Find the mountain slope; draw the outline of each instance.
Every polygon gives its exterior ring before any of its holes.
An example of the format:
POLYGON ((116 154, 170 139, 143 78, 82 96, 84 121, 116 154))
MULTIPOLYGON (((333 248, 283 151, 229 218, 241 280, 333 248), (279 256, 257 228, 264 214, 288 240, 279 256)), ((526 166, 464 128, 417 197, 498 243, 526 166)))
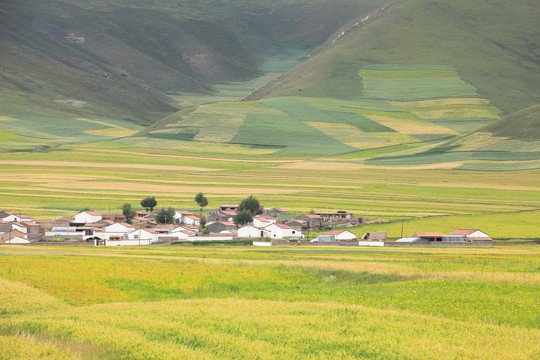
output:
POLYGON ((480 95, 508 114, 540 102, 540 29, 538 25, 540 10, 535 1, 503 2, 492 0, 483 1, 421 0, 404 0, 394 2, 386 9, 359 26, 343 29, 343 36, 325 51, 317 54, 254 96, 250 100, 267 96, 290 95, 343 98, 354 99, 362 96, 362 79, 358 75, 359 69, 369 64, 443 64, 455 67, 464 80, 477 88, 480 95))
POLYGON ((45 2, 25 0, 7 0, 0 3, 0 45, 2 49, 0 92, 2 98, 11 100, 0 103, 9 116, 28 115, 28 107, 40 108, 45 116, 49 112, 62 112, 66 117, 99 115, 146 125, 176 110, 176 106, 166 94, 183 92, 212 93, 216 83, 247 80, 261 75, 265 58, 281 51, 306 51, 322 42, 343 23, 376 6, 381 0, 355 1, 328 1, 286 0, 253 2, 249 1, 189 1, 156 0, 112 1, 53 0, 45 2), (58 101, 65 103, 78 102, 79 107, 61 106, 58 101))
POLYGON ((540 140, 540 104, 538 104, 525 109, 524 109, 501 118, 501 119, 477 131, 478 132, 490 132, 493 136, 506 137, 516 140, 531 140, 536 141, 540 140))
MULTIPOLYGON (((537 167, 540 153, 534 143, 503 143, 477 135, 477 130, 497 120, 500 114, 539 101, 538 53, 535 44, 537 10, 530 1, 517 6, 495 2, 449 1, 404 0, 387 4, 350 22, 335 33, 304 62, 246 97, 243 104, 215 104, 198 107, 189 112, 169 116, 144 135, 161 139, 238 144, 267 148, 275 155, 322 157, 360 162, 366 165, 398 165, 421 166, 444 163, 452 167, 483 169, 516 169, 537 167)), ((499 136, 508 131, 507 127, 499 126, 499 136)), ((531 139, 539 137, 531 132, 531 139)))

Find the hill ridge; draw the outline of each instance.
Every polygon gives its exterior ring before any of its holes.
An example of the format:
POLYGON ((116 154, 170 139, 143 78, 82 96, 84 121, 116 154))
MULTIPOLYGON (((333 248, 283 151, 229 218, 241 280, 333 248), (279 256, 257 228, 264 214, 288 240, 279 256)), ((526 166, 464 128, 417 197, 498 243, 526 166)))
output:
MULTIPOLYGON (((339 41, 344 39, 349 34, 354 31, 358 30, 369 22, 380 16, 391 6, 393 2, 390 2, 377 9, 373 10, 366 15, 364 15, 343 26, 337 31, 326 41, 305 58, 310 58, 326 51, 335 46, 339 41)), ((252 101, 261 99, 270 94, 275 86, 283 86, 285 79, 290 78, 290 72, 287 72, 275 78, 249 94, 239 101, 252 101)), ((293 83, 303 77, 311 75, 312 74, 308 72, 292 78, 288 83, 293 83)))

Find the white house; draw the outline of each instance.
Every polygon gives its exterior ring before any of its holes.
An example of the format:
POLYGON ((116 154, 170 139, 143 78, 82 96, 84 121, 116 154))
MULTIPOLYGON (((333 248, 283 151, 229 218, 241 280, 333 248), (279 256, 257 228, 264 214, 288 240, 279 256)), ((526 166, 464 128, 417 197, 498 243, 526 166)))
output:
POLYGON ((83 236, 83 240, 94 239, 98 238, 102 240, 115 240, 117 241, 126 238, 128 233, 134 232, 136 230, 135 227, 125 223, 113 223, 113 224, 103 227, 101 231, 93 231, 93 234, 85 236, 83 236))
POLYGON ((356 240, 356 235, 350 231, 342 229, 343 230, 333 230, 326 233, 323 235, 332 235, 334 236, 336 241, 343 240, 356 240))
POLYGON ((16 223, 12 223, 11 226, 12 230, 17 230, 23 233, 27 234, 28 232, 28 231, 27 227, 22 224, 16 223))
POLYGON ((94 223, 99 221, 102 220, 102 216, 98 213, 91 211, 83 211, 76 215, 75 216, 74 223, 81 224, 94 223))
POLYGON ((190 232, 197 233, 199 229, 198 226, 184 224, 170 230, 172 231, 169 232, 173 233, 179 231, 185 231, 190 232))
POLYGON ((450 235, 458 235, 465 236, 467 240, 467 241, 478 240, 491 240, 491 239, 488 234, 477 229, 459 229, 447 234, 450 235))
POLYGON ((188 211, 184 210, 177 210, 175 211, 174 220, 175 218, 174 222, 177 223, 182 223, 183 221, 183 217, 188 216, 193 216, 194 214, 188 211))
POLYGON ((180 231, 172 231, 168 234, 162 234, 158 235, 158 238, 164 238, 162 237, 171 238, 175 238, 178 240, 185 240, 190 236, 194 236, 195 234, 195 232, 183 230, 178 230, 180 231))
POLYGON ((270 231, 266 229, 262 229, 252 225, 247 225, 238 229, 238 237, 241 238, 257 238, 270 237, 270 231))
POLYGON ((107 226, 103 227, 102 231, 106 233, 125 234, 135 231, 136 229, 135 227, 129 224, 125 223, 114 223, 114 224, 107 226))
POLYGON ((3 243, 8 244, 27 244, 31 242, 26 238, 26 234, 21 232, 17 230, 13 230, 5 233, 0 233, 0 239, 3 243))
POLYGON ((295 238, 303 238, 302 232, 291 227, 283 224, 271 224, 264 229, 270 232, 270 237, 274 239, 295 238))
POLYGON ((198 226, 200 225, 200 217, 199 217, 195 215, 188 215, 182 217, 182 223, 184 224, 198 226))
POLYGON ((34 219, 27 215, 21 214, 17 215, 17 214, 10 213, 12 214, 6 216, 1 219, 1 222, 32 222, 35 220, 34 219))
POLYGON ((127 234, 127 239, 130 240, 148 240, 150 243, 157 242, 158 238, 158 233, 155 232, 151 230, 145 229, 139 229, 127 234))

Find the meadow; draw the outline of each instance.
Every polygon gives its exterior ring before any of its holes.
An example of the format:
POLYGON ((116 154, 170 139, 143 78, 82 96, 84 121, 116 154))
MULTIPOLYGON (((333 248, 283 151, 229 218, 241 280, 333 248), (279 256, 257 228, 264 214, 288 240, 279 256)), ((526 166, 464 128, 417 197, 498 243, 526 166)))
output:
POLYGON ((0 358, 110 358, 125 359, 190 358, 276 358, 457 359, 532 359, 540 355, 539 281, 539 253, 537 247, 513 246, 498 248, 399 249, 339 248, 310 249, 286 248, 259 249, 244 247, 176 247, 111 249, 78 247, 4 247, 0 248, 0 358))

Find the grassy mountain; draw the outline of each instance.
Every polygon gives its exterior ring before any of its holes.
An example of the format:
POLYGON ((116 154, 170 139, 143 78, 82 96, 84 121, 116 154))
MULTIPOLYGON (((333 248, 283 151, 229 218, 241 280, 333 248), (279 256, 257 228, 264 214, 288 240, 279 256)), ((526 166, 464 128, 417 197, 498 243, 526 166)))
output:
POLYGON ((55 0, 44 2, 25 0, 8 0, 0 2, 0 43, 2 50, 0 96, 2 109, 7 116, 31 116, 37 111, 44 117, 98 116, 115 119, 121 119, 145 125, 175 111, 177 107, 166 94, 182 92, 211 93, 215 91, 214 84, 246 80, 262 75, 265 59, 282 51, 306 51, 321 43, 343 23, 376 6, 383 1, 373 0, 359 2, 350 0, 336 2, 330 1, 285 0, 271 1, 183 1, 161 0, 109 1, 55 0))
MULTIPOLYGON (((63 131, 66 122, 39 123, 44 114, 55 119, 70 111, 69 130, 81 140, 98 141, 138 133, 129 143, 155 147, 204 148, 205 144, 216 143, 226 149, 293 157, 319 158, 373 165, 423 165, 452 161, 458 167, 473 163, 478 169, 502 159, 515 168, 538 166, 539 151, 529 143, 495 143, 494 137, 503 137, 509 127, 501 125, 488 142, 484 132, 475 132, 504 115, 539 102, 540 80, 536 21, 540 12, 530 0, 516 5, 496 2, 404 0, 387 3, 383 1, 259 1, 153 1, 87 2, 56 0, 50 9, 32 8, 31 2, 9 1, 3 4, 5 56, 2 91, 6 94, 5 116, 19 119, 6 129, 20 136, 22 129, 31 127, 36 138, 52 135, 47 141, 35 140, 40 145, 69 143, 69 136, 63 131), (248 80, 274 68, 269 59, 287 58, 287 54, 305 54, 313 50, 304 62, 245 97, 246 102, 215 102, 175 112, 173 99, 212 93, 226 82, 248 80), (143 129, 128 123, 153 124, 143 129)), ((9 146, 17 147, 17 142, 9 140, 9 146)))
POLYGON ((504 137, 517 140, 534 140, 538 141, 540 138, 540 104, 535 105, 508 115, 495 122, 490 124, 483 128, 478 130, 478 132, 490 132, 493 136, 504 137))
POLYGON ((174 140, 238 144, 267 149, 274 155, 289 156, 325 157, 362 163, 366 165, 395 165, 425 166, 438 163, 452 163, 454 167, 494 170, 493 161, 502 161, 503 167, 514 169, 537 167, 540 154, 536 144, 521 141, 539 139, 535 132, 537 120, 529 110, 527 120, 516 125, 521 113, 504 119, 485 129, 492 129, 494 137, 478 130, 497 120, 501 113, 513 111, 540 101, 536 23, 539 12, 531 2, 515 5, 492 2, 407 0, 385 5, 346 24, 317 49, 306 61, 247 96, 242 104, 216 104, 206 105, 167 117, 144 133, 147 137, 174 140), (506 142, 517 135, 518 129, 527 129, 528 138, 522 134, 514 142, 506 142), (494 140, 498 136, 505 141, 494 140))
POLYGON ((266 96, 291 95, 353 99, 363 96, 362 77, 357 74, 361 68, 370 64, 440 64, 452 66, 458 71, 463 80, 475 87, 480 95, 506 113, 511 113, 540 102, 540 31, 538 24, 540 9, 535 1, 507 2, 492 0, 483 1, 421 0, 404 0, 394 2, 386 9, 376 14, 364 23, 353 22, 340 33, 341 37, 334 36, 332 46, 314 56, 249 99, 254 99, 266 96))

